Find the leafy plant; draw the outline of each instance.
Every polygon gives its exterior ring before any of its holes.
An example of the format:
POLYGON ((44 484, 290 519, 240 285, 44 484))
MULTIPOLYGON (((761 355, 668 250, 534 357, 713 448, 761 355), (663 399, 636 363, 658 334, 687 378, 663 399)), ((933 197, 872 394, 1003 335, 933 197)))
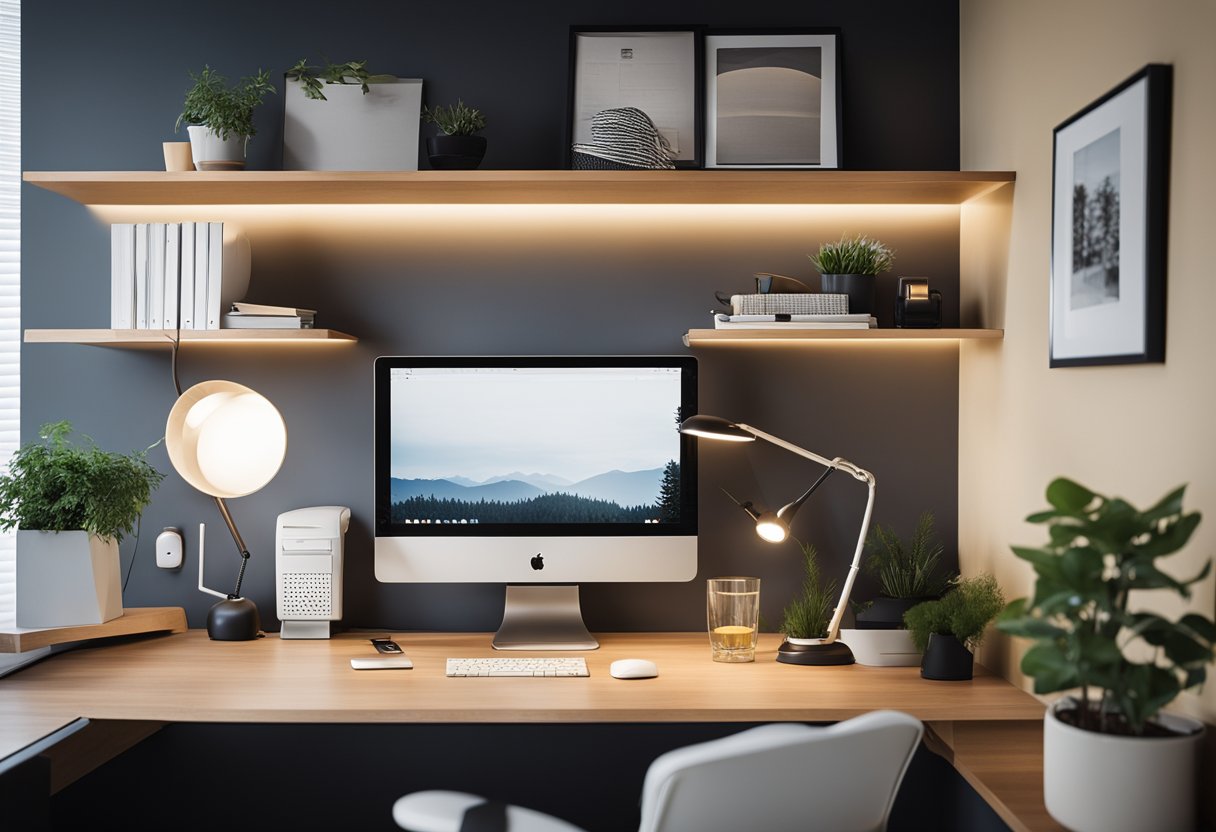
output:
POLYGON ((836 592, 835 583, 821 584, 821 576, 815 548, 808 544, 800 543, 803 554, 805 573, 801 595, 793 600, 784 610, 781 631, 785 636, 793 638, 823 638, 827 636, 827 631, 834 609, 833 602, 836 592))
POLYGON ((90 439, 85 446, 74 446, 67 440, 72 428, 70 422, 61 421, 41 426, 40 441, 23 445, 13 456, 7 473, 0 477, 0 528, 51 531, 81 530, 120 541, 124 533, 129 534, 163 476, 146 461, 147 450, 124 455, 100 450, 90 439))
POLYGON ((306 97, 316 100, 327 100, 323 90, 324 84, 359 84, 365 96, 370 92, 369 84, 390 82, 395 80, 395 76, 382 74, 370 75, 366 69, 366 61, 349 61, 336 64, 325 60, 324 66, 311 66, 306 58, 300 60, 284 74, 287 79, 299 81, 303 87, 306 97))
POLYGON ((257 134, 252 122, 253 111, 263 100, 266 94, 277 92, 270 82, 270 72, 261 70, 254 76, 246 76, 230 87, 222 75, 205 66, 199 74, 189 73, 195 83, 186 95, 182 111, 174 128, 179 130, 182 123, 206 125, 224 141, 233 135, 247 139, 257 134))
POLYGON ((986 626, 1001 613, 1006 600, 993 575, 984 574, 970 579, 958 579, 942 598, 925 602, 910 609, 905 615, 905 622, 915 645, 920 650, 926 650, 930 634, 953 635, 973 653, 982 640, 986 626))
POLYGON ((1163 590, 1188 599, 1191 586, 1207 577, 1211 568, 1210 559, 1195 577, 1181 581, 1162 571, 1155 561, 1184 547, 1202 518, 1198 512, 1183 512, 1184 485, 1172 491, 1147 511, 1140 511, 1121 498, 1106 497, 1063 477, 1050 483, 1045 493, 1051 509, 1030 515, 1027 522, 1047 524, 1050 541, 1041 548, 1011 547, 1017 556, 1031 563, 1036 573, 1034 596, 1012 601, 997 625, 1002 631, 1036 641, 1023 657, 1021 670, 1033 679, 1036 694, 1080 688, 1077 727, 1097 732, 1142 734, 1150 720, 1183 690, 1202 684, 1216 644, 1216 626, 1211 619, 1194 612, 1173 621, 1154 613, 1129 611, 1132 590, 1163 590), (1133 661, 1125 653, 1132 644, 1147 648, 1145 661, 1133 661))
POLYGON ((817 254, 808 255, 814 266, 822 274, 853 274, 874 275, 890 270, 894 262, 894 251, 881 242, 861 235, 852 238, 842 237, 838 242, 821 244, 817 254))
POLYGON ((906 545, 892 529, 879 525, 875 527, 868 542, 866 569, 878 579, 883 595, 892 598, 926 598, 939 596, 948 588, 952 576, 939 567, 944 548, 934 535, 934 514, 925 511, 920 517, 910 540, 906 545))
POLYGON ((433 108, 423 107, 422 119, 427 123, 433 123, 446 135, 454 135, 458 136, 473 135, 486 127, 486 120, 483 114, 478 110, 465 105, 459 98, 457 104, 446 107, 440 105, 433 108))

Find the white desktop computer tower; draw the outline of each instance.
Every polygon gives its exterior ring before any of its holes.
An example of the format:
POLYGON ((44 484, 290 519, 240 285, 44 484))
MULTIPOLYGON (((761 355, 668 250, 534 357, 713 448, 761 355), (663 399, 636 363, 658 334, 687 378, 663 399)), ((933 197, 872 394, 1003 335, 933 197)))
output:
POLYGON ((330 621, 342 618, 343 539, 350 520, 350 509, 339 505, 298 509, 278 515, 276 531, 276 582, 277 616, 281 622, 280 637, 284 639, 317 639, 330 637, 330 621))

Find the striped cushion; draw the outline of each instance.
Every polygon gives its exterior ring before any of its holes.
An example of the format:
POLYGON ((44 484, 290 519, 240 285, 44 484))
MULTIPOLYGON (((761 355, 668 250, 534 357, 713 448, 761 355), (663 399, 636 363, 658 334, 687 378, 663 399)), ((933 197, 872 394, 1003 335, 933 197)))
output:
POLYGON ((647 114, 637 108, 626 107, 600 111, 593 116, 591 126, 593 143, 572 145, 576 160, 580 154, 597 158, 632 168, 655 169, 673 169, 670 145, 657 129, 647 114))

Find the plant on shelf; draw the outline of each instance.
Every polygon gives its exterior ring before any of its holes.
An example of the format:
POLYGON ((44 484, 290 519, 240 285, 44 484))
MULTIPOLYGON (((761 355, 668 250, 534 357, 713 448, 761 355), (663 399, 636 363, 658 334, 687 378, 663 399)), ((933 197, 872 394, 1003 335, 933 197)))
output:
POLYGON ((811 544, 799 543, 802 551, 805 574, 800 595, 791 601, 784 609, 781 631, 788 639, 799 640, 825 638, 834 609, 836 587, 834 583, 822 584, 816 549, 811 544))
POLYGON ((912 607, 922 602, 940 597, 947 590, 954 576, 940 564, 945 549, 934 533, 934 516, 932 512, 923 512, 910 538, 906 543, 892 528, 876 525, 867 543, 866 570, 879 581, 880 596, 856 614, 858 629, 898 629, 903 627, 903 616, 912 607))
POLYGON ((433 169, 474 169, 480 165, 486 151, 486 141, 484 137, 474 135, 486 127, 486 118, 479 110, 467 106, 460 98, 456 104, 447 106, 424 107, 422 113, 423 122, 436 125, 442 135, 427 138, 429 160, 433 169))
POLYGON ((1141 511, 1122 498, 1103 496, 1069 479, 1057 478, 1045 490, 1050 509, 1029 515, 1028 522, 1047 525, 1050 540, 1040 548, 1013 546, 1014 554, 1033 565, 1036 577, 1034 596, 1013 601, 997 623, 1000 631, 1034 640, 1021 661, 1022 672, 1033 678, 1036 694, 1076 690, 1079 695, 1058 700, 1045 718, 1045 779, 1047 808, 1062 824, 1075 829, 1111 829, 1111 818, 1119 818, 1119 828, 1194 828, 1194 759, 1202 724, 1162 712, 1182 691, 1202 684, 1216 644, 1216 623, 1196 611, 1173 620, 1135 604, 1143 592, 1158 591, 1182 600, 1210 573, 1210 560, 1192 577, 1180 580, 1159 568, 1157 560, 1184 548, 1201 520, 1200 513, 1183 510, 1184 486, 1173 490, 1148 510, 1141 511), (1128 795, 1154 794, 1150 807, 1138 805, 1128 795))
POLYGON ((983 638, 986 626, 1000 614, 1005 603, 1002 591, 993 575, 983 574, 973 578, 956 580, 940 599, 924 602, 910 609, 904 617, 915 646, 923 651, 922 674, 924 678, 942 680, 971 680, 973 673, 973 655, 983 638))
POLYGON ((822 244, 816 254, 809 255, 814 266, 821 274, 821 291, 831 294, 844 294, 848 296, 848 310, 850 314, 874 314, 875 275, 891 270, 894 262, 894 251, 880 241, 861 235, 853 237, 842 236, 838 242, 822 244))
POLYGON ((323 66, 308 65, 308 59, 302 58, 285 73, 286 80, 300 83, 306 97, 315 100, 328 100, 323 92, 326 84, 359 85, 364 96, 370 92, 370 84, 395 82, 396 76, 381 74, 370 74, 366 68, 366 61, 350 61, 334 64, 326 59, 323 66))
POLYGON ((191 142, 192 156, 199 170, 243 169, 247 142, 256 132, 253 123, 253 110, 263 102, 266 94, 277 92, 270 81, 270 72, 259 70, 256 75, 244 77, 231 86, 222 75, 205 66, 199 74, 189 73, 194 83, 187 93, 175 129, 186 123, 191 142))

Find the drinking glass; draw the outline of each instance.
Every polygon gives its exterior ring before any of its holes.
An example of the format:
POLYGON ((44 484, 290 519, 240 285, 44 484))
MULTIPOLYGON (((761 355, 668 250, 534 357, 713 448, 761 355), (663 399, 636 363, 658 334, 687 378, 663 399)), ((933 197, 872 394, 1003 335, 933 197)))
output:
POLYGON ((760 579, 752 577, 721 577, 707 580, 707 611, 709 636, 713 661, 736 663, 754 661, 758 632, 760 579))

